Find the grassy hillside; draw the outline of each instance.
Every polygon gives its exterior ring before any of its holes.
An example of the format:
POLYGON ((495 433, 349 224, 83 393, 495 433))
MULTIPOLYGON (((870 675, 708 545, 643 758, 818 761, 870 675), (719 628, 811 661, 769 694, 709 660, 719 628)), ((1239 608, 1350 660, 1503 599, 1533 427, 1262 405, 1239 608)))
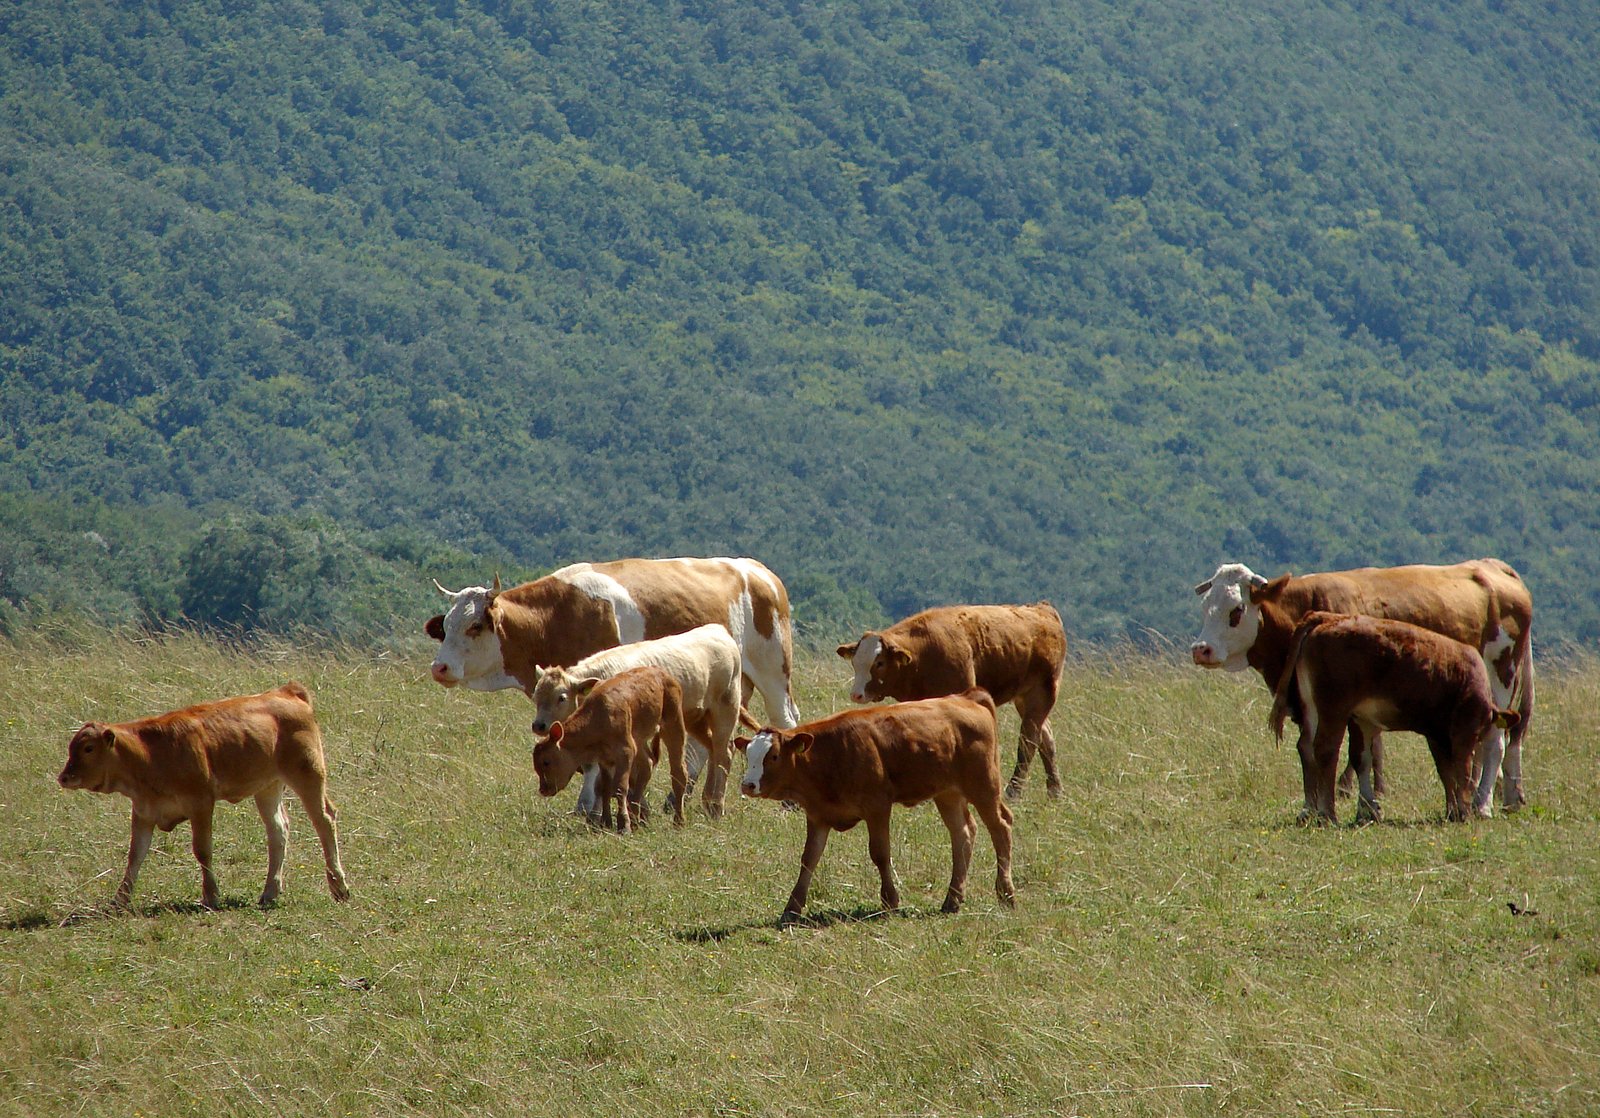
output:
MULTIPOLYGON (((991 893, 993 854, 980 839, 967 910, 940 917, 949 846, 931 808, 896 815, 895 854, 906 910, 875 916, 876 882, 859 831, 834 837, 812 890, 812 921, 781 931, 775 921, 797 868, 803 824, 768 802, 736 802, 719 825, 697 812, 682 831, 657 824, 627 839, 593 832, 569 814, 570 800, 540 801, 528 759, 527 702, 516 696, 449 694, 426 681, 422 654, 400 660, 277 649, 246 656, 189 638, 148 642, 89 636, 8 645, 0 776, 8 824, 0 833, 0 1113, 40 1118, 72 1114, 635 1114, 1336 1115, 1589 1115, 1600 1106, 1600 916, 1600 794, 1593 757, 1600 674, 1591 659, 1546 669, 1527 763, 1532 806, 1516 817, 1448 826, 1421 740, 1397 734, 1389 754, 1394 781, 1385 824, 1313 830, 1293 825, 1300 787, 1292 752, 1272 745, 1261 687, 1136 657, 1072 665, 1056 717, 1069 795, 1047 803, 1037 779, 1017 812, 1017 910, 1001 911, 991 893), (126 802, 54 787, 68 735, 86 717, 130 716, 217 694, 263 688, 293 675, 312 687, 326 731, 353 901, 339 907, 325 895, 314 836, 296 807, 283 904, 256 911, 265 847, 250 804, 218 809, 217 857, 225 907, 202 913, 185 829, 158 839, 129 915, 106 912, 126 847, 126 802)), ((801 661, 798 699, 808 716, 839 706, 847 680, 829 658, 801 661)))
MULTIPOLYGON (((1600 19, 1585 5, 1297 3, 874 3, 846 6, 528 2, 129 6, 80 1, 10 5, 0 26, 0 489, 39 502, 193 517, 186 546, 238 515, 336 525, 546 569, 574 559, 677 553, 752 553, 807 590, 801 600, 900 615, 936 601, 1054 599, 1076 635, 1103 641, 1190 628, 1185 588, 1228 558, 1268 571, 1501 555, 1530 578, 1549 638, 1600 638, 1600 513, 1600 140, 1591 61, 1600 51, 1600 19)), ((131 608, 171 619, 177 575, 147 567, 122 581, 166 582, 131 608)), ((44 581, 83 579, 64 561, 44 581)), ((32 542, 0 524, 6 550, 32 542)), ((31 593, 0 583, 13 608, 31 593)))

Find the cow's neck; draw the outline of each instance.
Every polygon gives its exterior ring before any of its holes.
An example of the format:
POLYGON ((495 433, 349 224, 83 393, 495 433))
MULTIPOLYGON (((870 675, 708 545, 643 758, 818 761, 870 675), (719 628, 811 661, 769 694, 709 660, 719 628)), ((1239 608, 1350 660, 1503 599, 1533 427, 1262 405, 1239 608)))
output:
POLYGON ((1282 603, 1264 602, 1259 605, 1260 623, 1257 636, 1246 655, 1247 663, 1260 674, 1269 690, 1276 689, 1288 660, 1294 629, 1305 609, 1286 608, 1282 603))

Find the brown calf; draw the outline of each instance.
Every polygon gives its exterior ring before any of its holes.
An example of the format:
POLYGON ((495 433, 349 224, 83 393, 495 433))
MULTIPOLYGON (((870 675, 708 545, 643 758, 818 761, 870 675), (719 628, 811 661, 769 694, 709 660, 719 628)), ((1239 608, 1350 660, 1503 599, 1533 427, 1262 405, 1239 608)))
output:
POLYGON ((837 655, 852 662, 855 674, 851 690, 852 702, 875 702, 886 698, 907 701, 961 693, 973 687, 987 690, 997 705, 1014 703, 1022 722, 1016 764, 1006 791, 1011 799, 1019 798, 1035 751, 1043 761, 1048 795, 1057 796, 1061 790, 1049 717, 1057 698, 1066 650, 1066 639, 1060 616, 1047 601, 1029 605, 971 605, 939 607, 923 611, 880 632, 866 632, 858 641, 837 647, 837 655))
POLYGON ((659 742, 665 744, 672 776, 674 823, 682 824, 687 775, 684 762, 685 728, 682 691, 675 678, 658 666, 645 666, 624 671, 607 679, 589 678, 576 682, 570 690, 578 708, 564 721, 556 721, 532 751, 542 797, 554 796, 567 786, 575 773, 593 763, 600 766, 602 825, 611 826, 611 798, 618 799, 617 829, 627 833, 641 816, 644 793, 653 772, 659 742))
POLYGON ((186 819, 191 824, 193 852, 202 871, 202 905, 217 908, 219 888, 211 866, 213 809, 218 798, 233 803, 253 795, 268 836, 268 870, 259 904, 271 905, 280 893, 287 842, 287 810, 283 800, 285 785, 298 795, 322 843, 329 891, 340 902, 350 897, 339 856, 334 805, 325 793, 326 769, 320 732, 306 688, 293 682, 260 694, 230 698, 122 724, 86 723, 70 740, 68 761, 57 779, 63 788, 125 794, 132 802, 132 834, 126 869, 115 899, 118 906, 127 906, 156 827, 169 832, 186 819))
POLYGON ((870 855, 879 872, 881 900, 887 909, 899 907, 899 895, 890 866, 890 809, 934 800, 952 840, 952 872, 942 911, 955 913, 962 903, 976 828, 967 804, 977 809, 989 832, 997 857, 996 892, 1003 906, 1013 906, 1015 892, 1010 872, 1012 814, 1002 795, 994 700, 980 688, 959 695, 900 703, 890 707, 851 710, 788 730, 764 729, 753 738, 734 739, 748 764, 740 789, 745 796, 796 802, 806 813, 807 833, 799 878, 785 906, 781 919, 791 922, 803 913, 810 882, 832 830, 846 831, 864 820, 868 826, 870 855))
MULTIPOLYGON (((1335 783, 1340 743, 1348 724, 1358 725, 1365 741, 1384 730, 1411 731, 1425 736, 1444 787, 1446 816, 1456 821, 1472 814, 1472 763, 1483 742, 1498 729, 1515 729, 1520 715, 1496 705, 1483 659, 1475 648, 1408 622, 1314 611, 1306 614, 1295 630, 1275 693, 1270 722, 1281 742, 1285 719, 1292 716, 1300 725, 1299 745, 1305 796, 1301 819, 1335 822, 1335 783)), ((1361 749, 1354 758, 1361 786, 1357 820, 1382 816, 1372 783, 1371 751, 1361 749)))

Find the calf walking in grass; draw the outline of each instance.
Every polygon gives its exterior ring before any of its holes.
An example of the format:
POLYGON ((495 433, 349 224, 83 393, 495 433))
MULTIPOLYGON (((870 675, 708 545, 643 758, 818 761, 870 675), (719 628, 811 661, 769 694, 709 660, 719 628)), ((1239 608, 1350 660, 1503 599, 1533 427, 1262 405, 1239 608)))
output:
POLYGON ((574 708, 565 721, 554 721, 532 750, 541 796, 552 797, 564 789, 577 772, 591 765, 598 765, 602 826, 611 827, 611 799, 618 799, 617 830, 627 833, 642 816, 644 796, 661 743, 665 745, 671 771, 674 823, 683 824, 683 803, 687 781, 684 756, 686 734, 682 690, 672 675, 657 666, 645 666, 624 671, 608 679, 587 678, 573 682, 569 690, 574 708))
POLYGON ((1013 906, 1015 891, 1010 872, 1012 813, 1003 799, 994 701, 986 691, 976 688, 963 694, 901 703, 885 708, 856 709, 787 730, 765 728, 752 738, 734 739, 748 766, 740 788, 743 795, 797 803, 806 813, 807 831, 799 878, 781 915, 786 923, 802 916, 812 876, 833 830, 844 831, 866 821, 870 855, 879 872, 881 901, 887 909, 898 908, 900 899, 890 861, 890 811, 895 805, 912 806, 933 799, 951 836, 952 872, 942 911, 956 913, 962 902, 977 828, 967 805, 976 809, 991 837, 997 860, 996 892, 1002 905, 1013 906))
POLYGON ((1473 810, 1472 763, 1487 739, 1499 729, 1516 729, 1520 715, 1496 706, 1485 663, 1477 649, 1407 622, 1315 611, 1305 615, 1293 633, 1286 665, 1278 682, 1270 718, 1275 733, 1281 742, 1285 720, 1292 716, 1301 728, 1298 741, 1305 798, 1301 821, 1336 822, 1334 797, 1339 747, 1348 723, 1362 731, 1350 739, 1360 790, 1357 821, 1382 817, 1372 781, 1372 750, 1356 748, 1382 731, 1411 731, 1425 736, 1444 788, 1447 819, 1467 819, 1473 810))
POLYGON ((326 769, 321 736, 306 688, 293 682, 260 694, 230 698, 122 724, 87 723, 70 739, 68 760, 57 780, 63 788, 122 794, 132 800, 132 834, 125 873, 116 895, 116 904, 127 907, 156 827, 169 832, 182 822, 190 821, 193 852, 202 872, 202 906, 216 909, 220 895, 211 864, 213 809, 218 798, 232 803, 253 795, 268 836, 268 870, 259 903, 266 907, 279 897, 287 845, 287 811, 283 799, 286 785, 298 795, 322 843, 328 888, 336 901, 350 897, 339 856, 334 804, 326 795, 326 769))

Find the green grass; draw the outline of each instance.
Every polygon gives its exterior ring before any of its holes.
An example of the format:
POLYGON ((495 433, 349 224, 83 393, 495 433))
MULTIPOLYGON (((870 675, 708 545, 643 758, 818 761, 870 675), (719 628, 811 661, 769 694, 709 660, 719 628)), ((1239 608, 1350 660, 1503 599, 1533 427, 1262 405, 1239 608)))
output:
MULTIPOLYGON (((1055 723, 1068 794, 1047 803, 1038 770, 1017 813, 1017 911, 1003 912, 992 895, 993 855, 981 831, 964 913, 940 917, 949 846, 931 808, 896 814, 895 855, 907 909, 881 917, 863 830, 834 837, 811 892, 811 922, 780 931, 776 918, 796 874, 804 824, 772 803, 735 801, 720 825, 695 810, 681 832, 658 820, 631 838, 594 832, 570 815, 571 795, 541 801, 528 759, 530 706, 518 695, 446 693, 426 679, 427 651, 400 658, 278 650, 230 651, 188 636, 151 641, 94 636, 6 645, 0 776, 0 1114, 639 1115, 1344 1115, 1588 1115, 1600 1113, 1600 779, 1592 747, 1600 720, 1600 664, 1545 665, 1527 763, 1531 807, 1516 817, 1451 826, 1421 739, 1395 735, 1385 824, 1301 829, 1297 763, 1264 726, 1269 697, 1258 682, 1130 656, 1072 665, 1055 723), (68 736, 85 718, 129 718, 207 698, 264 688, 291 677, 311 687, 324 726, 353 901, 338 906, 325 894, 315 836, 296 805, 284 897, 274 911, 256 910, 266 848, 252 804, 219 807, 216 845, 224 908, 202 912, 186 826, 158 839, 127 915, 108 910, 127 844, 127 801, 56 788, 68 736)), ((845 668, 830 656, 801 661, 796 696, 808 717, 845 705, 845 668)), ((1017 723, 1008 713, 1001 729, 1009 765, 1017 723)))

